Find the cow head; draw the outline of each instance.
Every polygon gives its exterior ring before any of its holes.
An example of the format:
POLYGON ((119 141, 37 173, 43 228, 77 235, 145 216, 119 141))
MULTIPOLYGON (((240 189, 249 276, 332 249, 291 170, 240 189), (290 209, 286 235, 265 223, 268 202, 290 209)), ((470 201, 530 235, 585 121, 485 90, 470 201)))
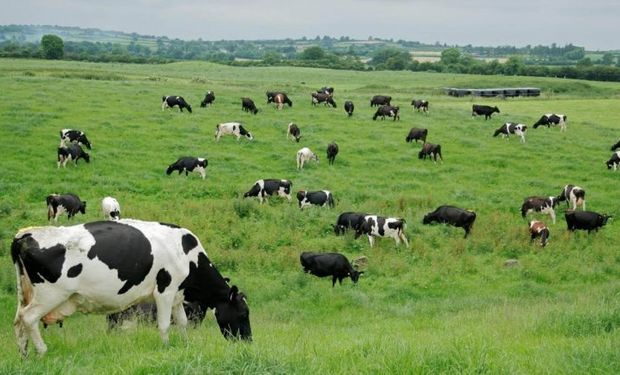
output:
POLYGON ((252 337, 249 314, 249 308, 244 294, 239 292, 237 286, 231 286, 227 300, 218 304, 215 309, 215 316, 221 332, 226 339, 234 338, 251 341, 252 337))
POLYGON ((364 272, 365 271, 360 271, 354 270, 351 274, 350 272, 350 277, 353 283, 357 283, 359 279, 359 278, 364 272))
POLYGON ((496 106, 494 107, 493 108, 493 112, 501 113, 500 112, 500 111, 498 107, 496 106))
POLYGON ((85 214, 86 210, 86 201, 82 201, 80 205, 79 210, 80 213, 85 214))
POLYGON ((90 142, 84 133, 82 133, 78 138, 78 143, 82 144, 83 145, 88 149, 92 149, 92 146, 90 142))
POLYGON ((166 171, 166 174, 169 175, 174 171, 174 167, 173 165, 169 165, 169 166, 166 171))
POLYGON ((612 215, 608 215, 604 214, 602 216, 601 214, 599 218, 600 222, 600 226, 605 226, 608 220, 608 219, 612 218, 612 215))
POLYGON ((432 222, 432 218, 430 213, 428 214, 426 214, 423 218, 422 224, 423 223, 425 225, 430 224, 432 222))
POLYGON ((297 192, 296 196, 299 202, 299 206, 301 206, 301 203, 306 196, 307 192, 306 190, 301 190, 297 192))
POLYGON ((80 157, 81 157, 88 163, 90 162, 90 158, 89 154, 80 149, 80 157))
POLYGON ((423 159, 426 153, 425 149, 426 148, 422 147, 418 154, 418 158, 421 159, 423 159))
POLYGON ((560 199, 559 201, 558 197, 550 196, 549 199, 551 203, 553 209, 555 206, 559 205, 560 199))
POLYGON ((192 110, 191 105, 187 104, 186 106, 186 110, 187 109, 189 113, 192 113, 192 110))

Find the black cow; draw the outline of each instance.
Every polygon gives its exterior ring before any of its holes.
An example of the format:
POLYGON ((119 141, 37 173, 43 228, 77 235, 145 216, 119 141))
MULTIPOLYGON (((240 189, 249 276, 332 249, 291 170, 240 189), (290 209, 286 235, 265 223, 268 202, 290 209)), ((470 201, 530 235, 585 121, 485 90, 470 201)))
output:
POLYGON ((521 208, 521 212, 523 219, 529 212, 539 212, 550 215, 554 224, 556 218, 555 214, 554 207, 558 205, 558 198, 552 196, 548 197, 532 196, 526 198, 523 203, 521 208))
POLYGON ((257 109, 253 100, 247 97, 243 97, 242 99, 241 97, 242 105, 242 110, 256 114, 258 113, 258 109, 257 109))
POLYGON ((497 135, 502 134, 502 137, 506 137, 508 138, 510 134, 518 135, 521 139, 521 143, 525 143, 525 133, 527 129, 526 125, 515 123, 509 122, 504 124, 494 132, 494 137, 499 136, 497 135))
POLYGON ((334 231, 336 235, 341 235, 345 234, 346 230, 351 229, 357 231, 358 226, 361 224, 367 214, 358 212, 344 212, 339 215, 337 219, 337 223, 333 227, 334 231))
POLYGON ((90 150, 92 146, 86 135, 83 131, 72 129, 62 129, 60 132, 60 147, 64 147, 67 141, 77 143, 85 147, 90 150))
POLYGON ((483 115, 485 116, 485 120, 487 120, 492 117, 491 116, 494 112, 500 113, 500 111, 497 106, 493 107, 485 105, 478 105, 474 104, 472 107, 472 116, 483 115))
POLYGON ((377 119, 377 117, 381 116, 383 121, 386 117, 384 116, 393 117, 393 121, 400 120, 399 111, 399 107, 397 106, 384 105, 380 107, 379 107, 373 117, 373 121, 377 119))
POLYGON ((48 221, 53 218, 55 222, 62 213, 67 212, 68 218, 69 220, 78 213, 85 214, 86 206, 86 201, 81 201, 77 195, 69 193, 70 194, 52 194, 46 197, 46 201, 48 208, 48 221))
POLYGON ((300 190, 296 195, 300 209, 302 209, 307 206, 316 205, 323 207, 328 206, 332 209, 335 205, 332 193, 329 190, 313 191, 300 190))
POLYGON ((287 129, 287 140, 289 136, 297 142, 299 142, 299 141, 302 136, 300 133, 300 129, 299 128, 296 124, 292 122, 288 124, 287 129))
POLYGON ((311 93, 311 97, 312 97, 311 103, 315 106, 318 104, 323 103, 327 106, 328 105, 333 106, 331 107, 337 108, 336 102, 334 101, 332 96, 330 94, 326 93, 311 93))
POLYGON ((406 138, 406 142, 409 143, 415 140, 416 144, 420 139, 424 144, 425 142, 428 134, 428 130, 425 128, 411 128, 406 138))
POLYGON ((529 228, 531 241, 530 242, 534 241, 537 237, 541 237, 541 246, 544 247, 547 245, 550 234, 549 230, 543 222, 534 220, 529 223, 529 228))
POLYGON ((353 113, 354 109, 354 103, 351 101, 345 101, 344 106, 344 108, 349 117, 351 117, 353 113))
POLYGON ((185 108, 189 111, 188 112, 192 113, 192 110, 190 105, 185 101, 183 97, 179 96, 163 96, 162 99, 162 110, 163 110, 167 108, 172 108, 177 105, 182 113, 184 107, 185 108))
POLYGON ((328 144, 327 149, 327 154, 328 164, 332 166, 334 162, 337 154, 338 154, 339 150, 339 149, 338 145, 334 142, 332 140, 332 143, 328 144))
POLYGON ((436 163, 438 155, 440 159, 443 163, 443 158, 441 152, 441 144, 424 143, 418 154, 418 158, 425 160, 428 156, 430 160, 434 160, 436 163))
POLYGON ((214 91, 207 91, 205 97, 202 101, 200 105, 200 107, 206 107, 210 105, 212 105, 215 100, 215 96, 213 92, 214 91))
POLYGON ((182 157, 167 167, 166 174, 169 175, 176 170, 180 174, 184 171, 187 177, 189 172, 196 172, 201 175, 202 179, 206 179, 206 168, 208 164, 208 160, 204 158, 190 157, 182 157))
POLYGON ((564 187, 561 193, 557 198, 558 202, 566 201, 567 207, 570 203, 572 210, 576 210, 577 206, 581 206, 583 211, 586 209, 585 194, 586 194, 584 189, 578 186, 568 184, 564 187))
POLYGON ((360 275, 363 274, 363 271, 359 272, 353 268, 348 260, 344 255, 337 253, 324 253, 302 252, 300 256, 300 262, 305 272, 320 277, 332 276, 332 287, 334 287, 337 279, 341 285, 344 278, 350 277, 353 283, 357 283, 360 275))
POLYGON ((319 93, 323 93, 331 95, 329 96, 333 95, 334 91, 334 88, 332 87, 325 86, 315 92, 319 93))
POLYGON ((472 211, 466 210, 457 207, 446 205, 444 205, 437 208, 436 210, 425 215, 423 219, 423 224, 429 224, 436 222, 452 225, 456 227, 462 227, 465 231, 465 239, 470 232, 476 218, 476 213, 472 211))
POLYGON ((376 95, 371 98, 370 102, 370 106, 390 105, 391 100, 391 96, 381 95, 376 95))
POLYGON ((567 116, 563 114, 555 114, 549 113, 543 115, 533 126, 534 129, 542 125, 546 125, 548 128, 552 125, 559 125, 562 132, 566 130, 566 124, 567 116))
POLYGON ((427 100, 419 100, 413 99, 415 100, 412 100, 411 104, 415 110, 416 110, 419 112, 421 111, 425 113, 428 113, 428 109, 429 103, 427 100))
POLYGON ((608 220, 612 216, 589 211, 577 211, 567 210, 565 213, 565 217, 567 225, 567 229, 570 231, 581 230, 587 230, 589 234, 592 230, 597 231, 606 224, 608 220))
POLYGON ((620 148, 620 139, 617 143, 611 146, 611 151, 615 151, 616 149, 620 148))
POLYGON ((617 151, 613 153, 610 158, 606 163, 608 169, 610 169, 613 167, 614 172, 616 170, 620 164, 620 151, 617 151))
POLYGON ((287 198, 290 203, 291 199, 291 195, 290 195, 293 183, 289 180, 283 179, 261 179, 256 181, 252 188, 248 192, 244 193, 244 197, 258 197, 260 202, 263 203, 263 200, 268 196, 276 195, 287 198))
POLYGON ((84 151, 79 144, 75 143, 71 143, 68 147, 59 147, 57 151, 57 167, 58 169, 62 163, 62 167, 66 167, 66 163, 71 160, 72 160, 75 166, 77 166, 77 161, 80 159, 84 159, 88 163, 90 162, 90 158, 89 154, 84 151))

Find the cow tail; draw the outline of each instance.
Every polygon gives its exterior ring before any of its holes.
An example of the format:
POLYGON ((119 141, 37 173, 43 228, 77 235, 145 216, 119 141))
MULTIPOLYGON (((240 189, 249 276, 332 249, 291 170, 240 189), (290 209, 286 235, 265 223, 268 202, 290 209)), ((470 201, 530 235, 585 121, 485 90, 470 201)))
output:
POLYGON ((23 236, 19 238, 14 238, 11 247, 11 254, 16 273, 17 306, 17 315, 19 312, 21 306, 26 306, 30 301, 32 299, 33 289, 32 283, 25 269, 24 263, 21 254, 22 245, 21 242, 24 237, 23 236))

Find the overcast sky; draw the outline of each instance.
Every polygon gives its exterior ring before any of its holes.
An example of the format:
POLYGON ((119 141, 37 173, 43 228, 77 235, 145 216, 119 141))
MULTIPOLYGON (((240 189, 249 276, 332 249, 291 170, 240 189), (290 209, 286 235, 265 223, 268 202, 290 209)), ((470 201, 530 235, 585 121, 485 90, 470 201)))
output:
POLYGON ((0 24, 42 24, 88 27, 185 39, 219 40, 224 39, 275 39, 309 37, 328 35, 333 37, 348 36, 358 39, 373 37, 400 39, 432 43, 487 45, 514 45, 519 46, 556 43, 560 45, 571 43, 591 49, 620 49, 620 0, 432 0, 205 0, 0 0, 0 24))

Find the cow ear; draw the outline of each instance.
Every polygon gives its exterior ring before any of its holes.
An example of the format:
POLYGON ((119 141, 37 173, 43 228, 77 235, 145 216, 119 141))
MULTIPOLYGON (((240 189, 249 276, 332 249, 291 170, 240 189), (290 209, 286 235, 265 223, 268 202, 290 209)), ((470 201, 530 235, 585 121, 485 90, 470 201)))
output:
POLYGON ((230 291, 229 294, 229 301, 233 302, 233 300, 234 302, 238 293, 238 289, 237 286, 232 286, 230 291))

